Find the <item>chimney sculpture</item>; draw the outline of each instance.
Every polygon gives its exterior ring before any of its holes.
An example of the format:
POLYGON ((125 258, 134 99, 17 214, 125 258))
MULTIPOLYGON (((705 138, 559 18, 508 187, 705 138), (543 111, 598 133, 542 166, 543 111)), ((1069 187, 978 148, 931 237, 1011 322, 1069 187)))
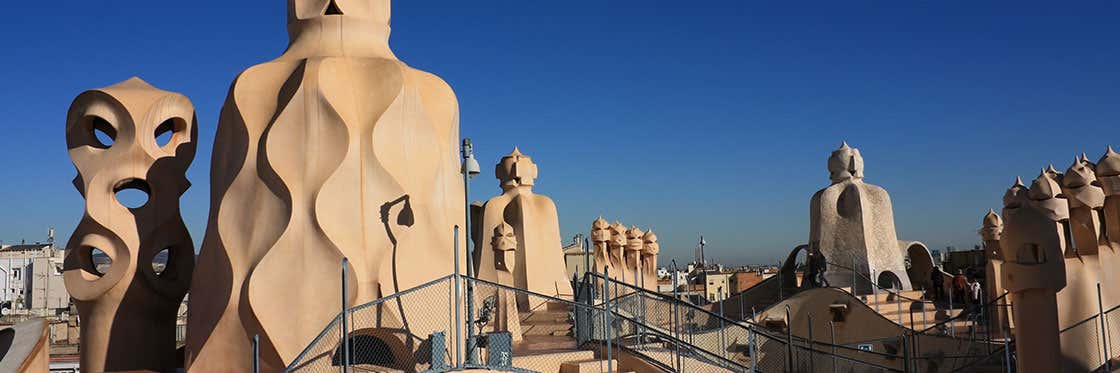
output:
POLYGON ((594 260, 595 272, 599 274, 604 273, 605 269, 610 267, 611 260, 609 244, 612 237, 609 223, 600 216, 592 223, 591 232, 591 237, 594 247, 594 251, 593 256, 594 260))
POLYGON ((830 285, 840 287, 852 287, 859 294, 871 293, 871 284, 861 280, 853 284, 853 274, 848 270, 835 267, 837 265, 850 267, 864 276, 876 276, 875 280, 882 286, 899 287, 910 290, 910 281, 906 271, 904 253, 899 247, 893 219, 893 210, 889 195, 883 188, 863 182, 864 170, 863 159, 858 149, 851 148, 845 141, 838 150, 833 151, 828 161, 828 167, 832 184, 813 195, 810 208, 810 250, 819 250, 830 264, 826 277, 830 285))
MULTIPOLYGON (((192 298, 186 343, 188 369, 199 372, 248 371, 251 365, 253 335, 260 336, 260 361, 263 372, 283 370, 337 315, 339 304, 360 305, 453 273, 453 228, 464 225, 464 189, 458 154, 458 105, 452 89, 437 76, 414 69, 397 59, 389 47, 390 0, 287 0, 289 48, 275 60, 248 68, 234 80, 219 119, 212 160, 210 217, 192 289, 207 296, 192 298), (348 294, 340 295, 342 259, 349 258, 348 294)), ((433 305, 397 300, 378 318, 376 328, 391 346, 433 332, 408 321, 411 314, 427 311, 433 305)), ((415 369, 398 360, 394 369, 415 369)))
MULTIPOLYGON (((1110 146, 1104 155, 1095 166, 1095 175, 1105 197, 1101 208, 1097 210, 1099 224, 1102 226, 1100 238, 1102 243, 1099 253, 1099 259, 1101 263, 1102 279, 1106 310, 1120 305, 1120 156, 1110 146)), ((1087 158, 1082 159, 1087 162, 1087 158)))
POLYGON ((194 245, 180 215, 179 198, 191 185, 184 174, 195 156, 197 125, 193 105, 184 95, 156 89, 137 77, 111 86, 84 92, 74 100, 66 119, 66 138, 70 156, 79 174, 72 182, 85 199, 85 213, 67 244, 63 275, 67 291, 73 298, 82 322, 80 367, 82 371, 99 372, 124 371, 174 371, 178 366, 175 332, 178 309, 190 283, 194 261, 194 245), (137 206, 126 206, 117 193, 129 189, 141 191, 147 199, 137 206), (167 250, 167 265, 158 273, 153 266, 153 258, 167 250), (107 269, 99 271, 95 249, 112 261, 107 269), (171 134, 165 144, 156 139, 165 134, 171 134), (99 139, 95 132, 102 132, 107 138, 99 139))
MULTIPOLYGON (((493 266, 497 271, 496 283, 507 286, 514 287, 514 273, 516 273, 518 240, 513 227, 503 222, 495 228, 491 239, 493 254, 493 266)), ((514 342, 522 340, 522 334, 516 296, 515 292, 498 288, 496 297, 497 301, 494 330, 510 332, 514 342)))
MULTIPOLYGON (((475 222, 485 231, 492 231, 504 223, 510 225, 518 238, 516 254, 517 266, 513 275, 513 286, 543 295, 570 298, 573 294, 571 284, 564 271, 565 267, 563 256, 557 209, 554 202, 549 197, 532 192, 539 171, 532 159, 515 148, 511 153, 503 157, 494 169, 503 193, 487 201, 481 209, 481 219, 475 222)), ((528 295, 520 295, 518 303, 523 311, 528 311, 543 302, 544 298, 534 297, 531 304, 528 295)), ((478 278, 492 281, 497 275, 493 266, 479 266, 478 278)), ((490 263, 492 253, 482 252, 480 263, 490 263)), ((484 242, 482 247, 491 247, 492 243, 484 242)))
POLYGON ((657 270, 659 249, 658 238, 652 229, 644 234, 643 239, 643 246, 641 254, 641 267, 644 272, 644 289, 654 292, 657 292, 657 270))
POLYGON ((612 280, 619 281, 625 281, 625 249, 628 244, 628 239, 627 234, 628 230, 625 225, 617 221, 610 226, 611 240, 609 244, 611 274, 612 280))
POLYGON ((1021 327, 1015 328, 1019 372, 1038 371, 1053 372, 1062 371, 1059 356, 1055 351, 1062 351, 1059 339, 1057 292, 1066 286, 1066 273, 1063 255, 1067 247, 1062 221, 1068 219, 1068 205, 1065 200, 1057 197, 1060 191, 1058 183, 1043 171, 1028 190, 1019 180, 1005 193, 1003 214, 1005 226, 1000 245, 1004 262, 1001 268, 1001 285, 1011 294, 1015 324, 1021 327))
MULTIPOLYGON (((983 241, 985 255, 987 259, 986 268, 986 287, 987 301, 991 302, 1005 294, 1001 279, 1001 267, 1004 261, 1000 242, 1003 229, 1003 221, 999 215, 990 209, 988 213, 984 216, 983 223, 980 233, 983 241)), ((1005 297, 996 307, 990 307, 990 333, 994 336, 1004 336, 1004 327, 1008 325, 1008 309, 999 305, 1010 304, 1010 297, 1005 297)))
POLYGON ((624 281, 640 288, 642 279, 640 275, 643 270, 641 260, 641 253, 644 246, 644 231, 633 225, 627 232, 627 244, 625 248, 625 260, 624 281))

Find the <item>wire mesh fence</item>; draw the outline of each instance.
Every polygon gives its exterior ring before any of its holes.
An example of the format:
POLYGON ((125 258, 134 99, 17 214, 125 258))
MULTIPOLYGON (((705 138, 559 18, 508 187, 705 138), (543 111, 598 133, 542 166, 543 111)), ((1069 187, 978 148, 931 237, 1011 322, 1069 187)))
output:
MULTIPOLYGON (((574 296, 547 296, 492 282, 452 275, 341 312, 286 370, 304 372, 363 371, 443 371, 466 368, 544 372, 574 371, 773 372, 882 372, 967 371, 976 367, 1008 364, 1006 344, 973 332, 953 336, 934 326, 918 332, 900 327, 899 336, 879 341, 848 341, 839 345, 791 334, 784 322, 763 325, 751 320, 734 320, 723 316, 718 303, 702 307, 593 273, 576 283, 574 296), (874 351, 862 347, 873 343, 874 351)), ((984 315, 990 312, 979 308, 968 315, 960 314, 937 321, 942 325, 972 316, 972 325, 985 325, 984 315)), ((1104 326, 1120 328, 1106 319, 1104 326)), ((899 295, 895 299, 917 302, 899 295)), ((1107 328, 1098 328, 1098 333, 1107 334, 1107 328)))

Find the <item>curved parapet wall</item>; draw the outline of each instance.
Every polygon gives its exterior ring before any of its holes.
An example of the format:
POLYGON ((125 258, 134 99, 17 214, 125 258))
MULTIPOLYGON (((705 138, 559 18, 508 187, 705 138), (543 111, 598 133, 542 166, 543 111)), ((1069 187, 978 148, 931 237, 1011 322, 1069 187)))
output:
MULTIPOLYGON (((463 181, 458 162, 458 105, 452 89, 436 75, 413 69, 395 57, 389 47, 390 0, 288 0, 289 47, 278 59, 248 68, 232 83, 219 122, 212 159, 210 216, 192 289, 206 297, 192 298, 188 317, 187 362, 189 371, 249 371, 252 337, 259 334, 262 371, 282 370, 335 317, 339 304, 360 305, 452 273, 455 254, 464 266, 467 258, 453 252, 453 226, 463 224, 465 212, 463 181), (349 258, 348 293, 340 294, 342 258, 349 258)), ((378 326, 389 329, 403 340, 433 332, 420 327, 411 315, 426 308, 423 304, 400 304, 378 319, 378 326)))
POLYGON ((47 324, 43 319, 34 319, 0 329, 0 372, 17 372, 21 373, 40 372, 47 372, 49 367, 49 336, 47 324))
POLYGON ((84 92, 75 99, 67 116, 66 135, 69 154, 78 172, 74 184, 85 199, 85 213, 67 245, 64 266, 64 281, 81 317, 81 370, 93 372, 135 370, 169 371, 178 367, 175 337, 177 312, 190 283, 194 260, 194 246, 179 212, 179 198, 191 186, 184 175, 194 156, 197 130, 193 105, 184 95, 154 88, 137 77, 112 86, 84 92), (167 265, 160 271, 152 264, 156 256, 167 251, 167 265), (143 201, 119 198, 127 191, 146 197, 143 201))

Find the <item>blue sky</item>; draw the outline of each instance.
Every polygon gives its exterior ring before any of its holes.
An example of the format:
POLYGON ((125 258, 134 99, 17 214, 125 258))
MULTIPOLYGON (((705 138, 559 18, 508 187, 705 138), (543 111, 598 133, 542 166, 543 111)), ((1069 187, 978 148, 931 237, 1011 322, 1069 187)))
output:
MULTIPOLYGON (((1032 177, 1050 161, 1063 170, 1084 150, 1095 160, 1107 145, 1120 145, 1120 4, 1113 2, 1058 3, 990 2, 795 2, 612 0, 525 1, 396 0, 391 45, 399 57, 415 67, 438 74, 451 84, 460 99, 462 133, 473 138, 485 173, 472 184, 472 200, 488 199, 499 191, 490 166, 517 145, 541 167, 536 190, 556 200, 565 236, 585 231, 597 215, 657 230, 665 259, 690 257, 699 231, 707 236, 709 257, 732 263, 773 262, 808 237, 808 198, 827 184, 826 157, 843 139, 862 150, 868 181, 885 187, 892 195, 899 238, 924 241, 932 247, 972 247, 983 212, 1000 205, 1000 196, 1016 175, 1032 177)), ((209 161, 218 112, 232 78, 242 69, 278 56, 286 45, 284 1, 268 1, 82 1, 7 3, 8 16, 0 26, 5 57, 0 60, 0 116, 3 122, 0 198, 0 238, 6 243, 41 240, 52 225, 64 241, 82 215, 82 200, 69 182, 76 174, 67 156, 63 132, 66 110, 76 94, 138 75, 154 85, 189 95, 198 110, 200 151, 188 175, 195 185, 182 199, 185 220, 200 243, 208 209, 209 161)))

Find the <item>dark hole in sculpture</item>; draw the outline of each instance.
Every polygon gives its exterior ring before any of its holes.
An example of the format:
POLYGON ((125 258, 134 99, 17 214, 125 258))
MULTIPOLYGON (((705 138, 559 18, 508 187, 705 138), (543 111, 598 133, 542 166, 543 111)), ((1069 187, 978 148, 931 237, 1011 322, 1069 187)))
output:
MULTIPOLYGON (((163 277, 166 272, 167 268, 171 266, 171 248, 165 248, 159 252, 155 255, 154 255, 151 263, 153 271, 157 276, 163 277)), ((170 273, 167 274, 171 275, 170 273)))
POLYGON ((89 252, 89 262, 92 266, 87 270, 92 270, 92 273, 98 276, 103 276, 107 273, 113 262, 112 258, 103 251, 97 248, 91 248, 89 252))
POLYGON ((170 143, 175 133, 183 130, 182 120, 176 118, 172 118, 166 120, 156 127, 154 134, 156 143, 159 147, 163 147, 170 143))
POLYGON ((901 290, 901 282, 897 275, 890 271, 884 271, 879 274, 877 281, 879 287, 886 289, 892 289, 901 290))
POLYGON ((89 120, 88 129, 96 142, 95 146, 102 148, 109 148, 114 144, 117 133, 115 128, 107 121, 101 117, 93 116, 89 120))
POLYGON ((325 15, 343 15, 343 13, 339 8, 335 1, 331 0, 324 14, 325 15))
MULTIPOLYGON (((373 365, 385 367, 392 367, 396 365, 396 361, 392 351, 388 344, 376 336, 368 335, 354 335, 349 338, 350 348, 349 359, 351 365, 373 365)), ((334 366, 341 366, 343 361, 343 346, 337 347, 332 355, 331 364, 334 366)))
POLYGON ((6 356, 12 346, 14 340, 15 334, 15 330, 11 328, 7 328, 9 329, 0 330, 0 357, 6 356))
POLYGON ((114 189, 114 194, 118 202, 130 209, 134 209, 144 206, 148 201, 151 192, 148 184, 144 180, 138 179, 130 179, 118 184, 114 189))

